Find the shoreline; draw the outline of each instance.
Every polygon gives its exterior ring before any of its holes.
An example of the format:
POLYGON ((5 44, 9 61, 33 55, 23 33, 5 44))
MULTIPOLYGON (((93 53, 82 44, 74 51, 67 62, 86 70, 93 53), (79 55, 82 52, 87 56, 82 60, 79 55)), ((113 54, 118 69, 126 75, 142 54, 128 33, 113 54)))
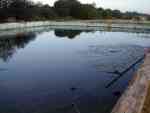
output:
POLYGON ((104 31, 111 32, 121 32, 138 33, 144 33, 149 34, 150 32, 150 26, 143 26, 143 24, 149 23, 147 22, 146 22, 142 24, 135 24, 135 22, 131 24, 130 25, 131 21, 127 21, 117 20, 121 22, 117 22, 120 24, 115 24, 116 20, 115 19, 113 23, 111 20, 91 20, 81 21, 77 20, 79 21, 42 21, 28 22, 10 23, 6 23, 0 24, 0 37, 12 35, 14 35, 18 33, 31 32, 36 32, 47 31, 56 29, 69 30, 76 30, 87 31, 85 30, 94 31, 99 31, 106 32, 104 31), (130 24, 125 24, 125 23, 129 23, 130 24), (112 23, 114 24, 109 24, 112 23))
POLYGON ((121 29, 135 29, 142 30, 142 29, 146 30, 150 30, 150 22, 143 22, 129 21, 117 20, 119 21, 115 20, 97 20, 93 21, 87 20, 83 21, 79 20, 75 21, 73 20, 71 21, 40 21, 26 22, 22 22, 6 23, 0 23, 0 31, 4 30, 17 29, 29 28, 36 27, 46 27, 57 28, 62 27, 69 28, 86 29, 84 30, 88 29, 92 30, 93 28, 93 30, 101 28, 105 28, 112 29, 110 28, 121 29))
POLYGON ((149 49, 146 49, 147 52, 145 57, 144 62, 137 71, 126 90, 124 92, 120 98, 117 102, 113 109, 111 113, 143 113, 142 111, 144 107, 144 104, 147 99, 147 95, 150 89, 150 70, 149 72, 150 68, 150 53, 149 49))

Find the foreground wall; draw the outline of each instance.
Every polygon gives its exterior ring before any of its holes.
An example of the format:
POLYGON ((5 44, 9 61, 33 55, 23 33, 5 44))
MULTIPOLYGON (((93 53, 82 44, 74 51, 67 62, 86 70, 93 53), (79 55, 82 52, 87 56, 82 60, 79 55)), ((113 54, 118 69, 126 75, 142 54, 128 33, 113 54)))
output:
MULTIPOLYGON (((129 86, 122 96, 121 97, 114 108, 112 112, 113 113, 141 113, 141 112, 143 108, 144 103, 146 99, 146 97, 150 84, 150 57, 150 53, 147 53, 146 57, 144 61, 144 62, 140 68, 137 72, 132 81, 129 85, 129 86)), ((147 52, 150 50, 146 49, 147 52)))

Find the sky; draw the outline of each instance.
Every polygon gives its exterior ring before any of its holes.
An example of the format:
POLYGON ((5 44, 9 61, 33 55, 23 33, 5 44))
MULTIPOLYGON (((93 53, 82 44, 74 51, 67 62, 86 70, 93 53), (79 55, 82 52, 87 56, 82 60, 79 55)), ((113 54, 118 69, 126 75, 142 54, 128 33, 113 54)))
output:
MULTIPOLYGON (((146 13, 150 14, 150 0, 78 0, 82 3, 96 3, 96 6, 99 7, 114 9, 118 9, 124 12, 127 11, 136 11, 144 13, 146 13)), ((31 0, 37 2, 39 1, 45 4, 50 4, 52 6, 56 0, 31 0)))

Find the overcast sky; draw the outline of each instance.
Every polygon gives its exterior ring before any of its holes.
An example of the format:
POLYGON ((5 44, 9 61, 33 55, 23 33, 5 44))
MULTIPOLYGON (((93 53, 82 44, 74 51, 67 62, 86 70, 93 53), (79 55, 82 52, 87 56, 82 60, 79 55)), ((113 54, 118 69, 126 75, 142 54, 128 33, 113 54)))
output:
MULTIPOLYGON (((83 3, 91 3, 95 2, 97 6, 98 7, 109 8, 114 9, 118 9, 122 11, 136 11, 145 13, 149 13, 150 15, 150 0, 78 0, 81 1, 83 3)), ((46 3, 51 5, 52 6, 56 0, 33 0, 31 1, 36 1, 34 2, 40 1, 45 4, 46 3)))

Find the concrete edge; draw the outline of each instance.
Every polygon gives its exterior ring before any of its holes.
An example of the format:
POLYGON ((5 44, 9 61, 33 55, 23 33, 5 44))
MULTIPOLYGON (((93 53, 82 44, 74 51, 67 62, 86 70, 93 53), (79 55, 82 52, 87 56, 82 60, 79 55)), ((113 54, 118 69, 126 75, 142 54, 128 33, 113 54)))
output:
POLYGON ((123 94, 114 107, 111 113, 141 113, 146 97, 149 85, 150 75, 150 53, 147 53, 143 63, 134 76, 128 87, 123 94))
POLYGON ((148 81, 148 86, 149 84, 148 88, 147 95, 146 95, 144 103, 142 109, 140 113, 150 113, 150 107, 149 109, 150 101, 150 81, 148 81))
POLYGON ((92 28, 90 27, 95 28, 100 27, 113 28, 117 28, 120 29, 118 28, 122 29, 120 28, 127 29, 141 29, 150 30, 150 26, 138 24, 123 24, 118 22, 118 23, 103 22, 89 23, 91 22, 81 21, 70 21, 64 22, 66 21, 62 22, 48 21, 34 21, 32 22, 25 22, 9 23, 1 23, 0 26, 0 30, 6 30, 20 28, 28 28, 33 27, 48 26, 53 26, 60 27, 58 26, 71 27, 77 27, 92 28))

